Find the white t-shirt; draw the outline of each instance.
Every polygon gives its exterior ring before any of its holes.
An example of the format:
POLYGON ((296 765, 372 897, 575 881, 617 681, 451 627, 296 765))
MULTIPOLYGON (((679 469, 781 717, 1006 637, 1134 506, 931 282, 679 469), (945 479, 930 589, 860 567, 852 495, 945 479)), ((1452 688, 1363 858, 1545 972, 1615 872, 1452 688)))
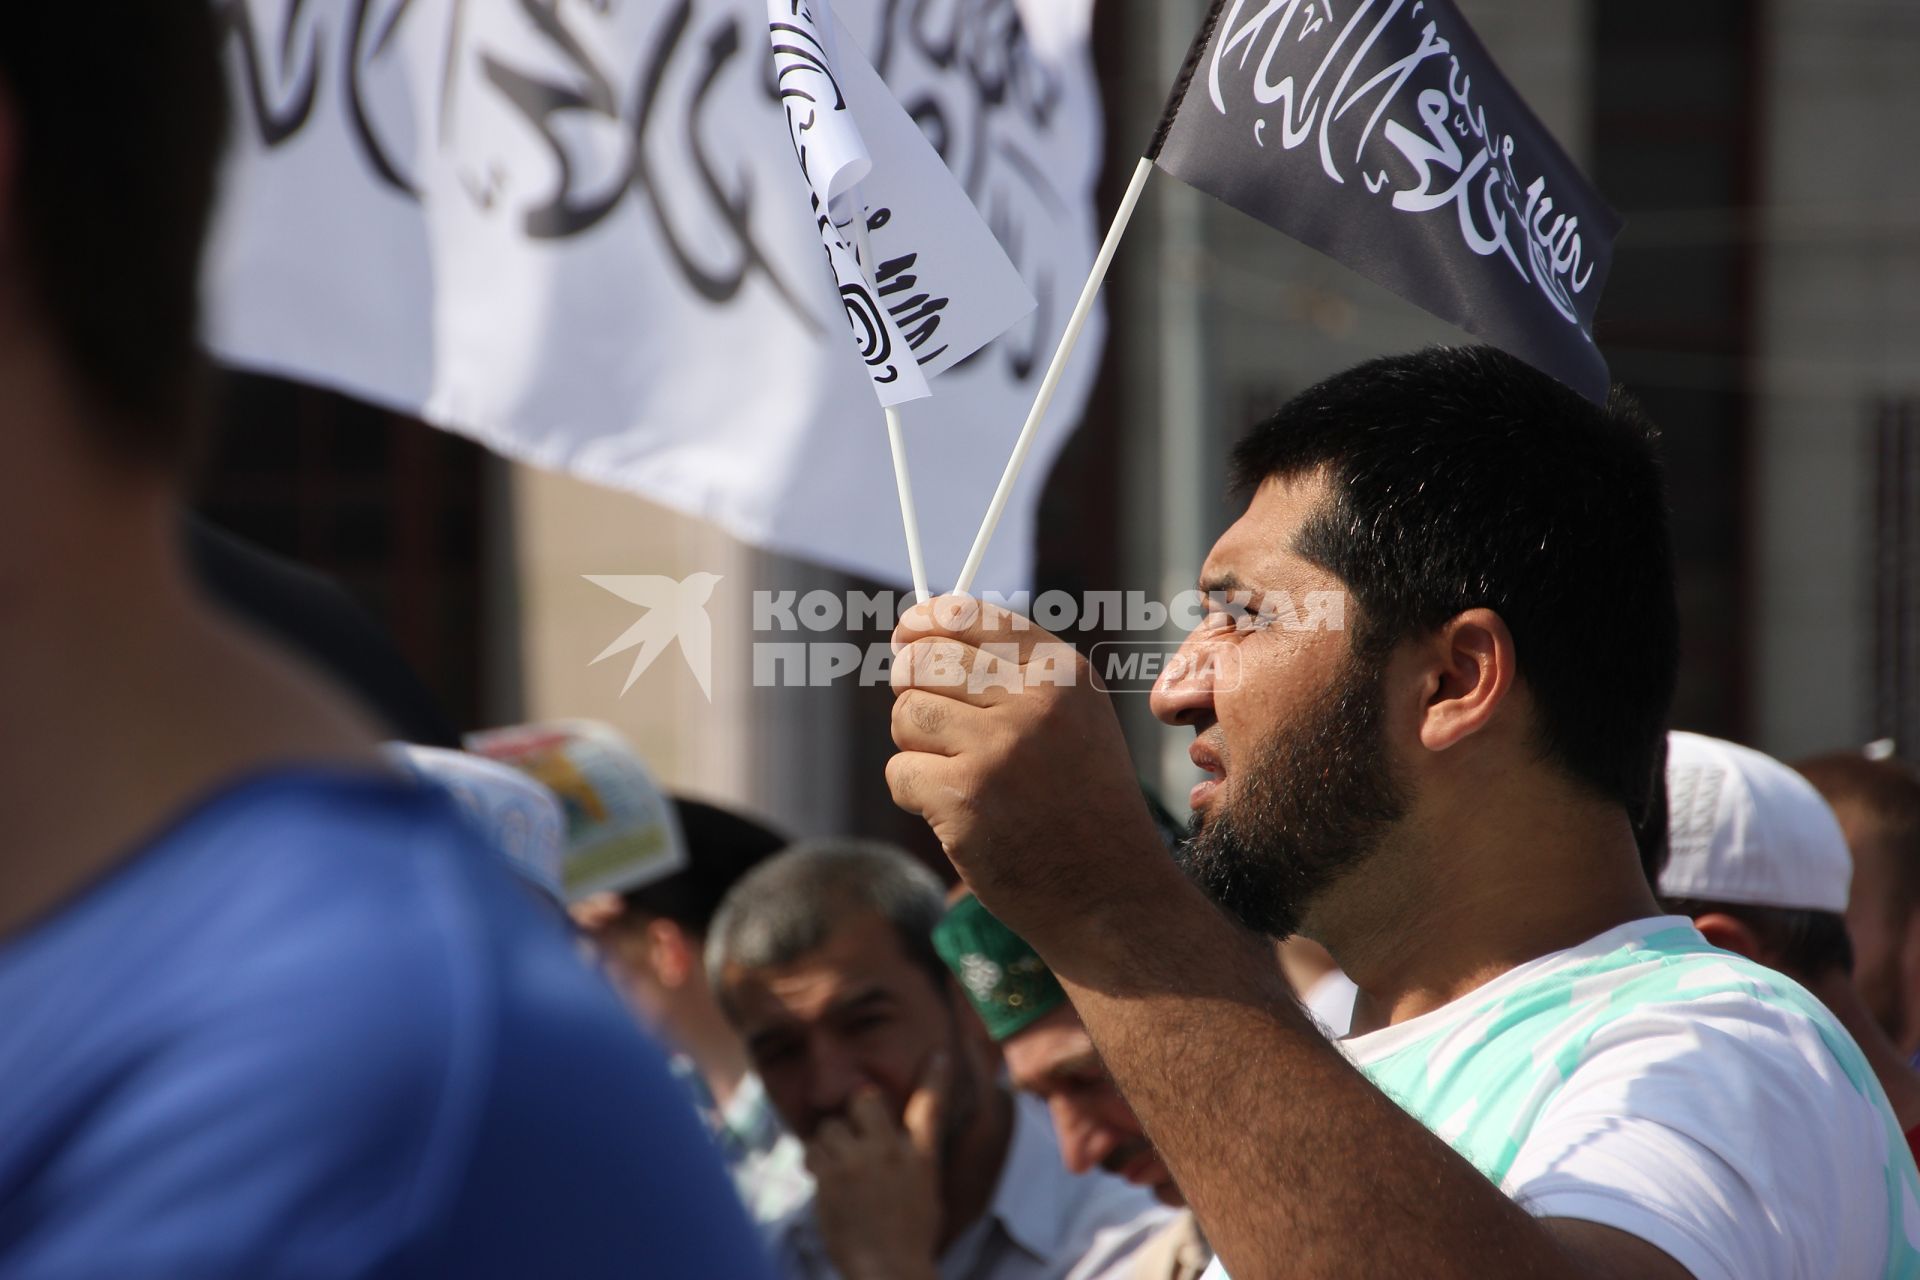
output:
POLYGON ((1336 968, 1317 979, 1301 998, 1302 1006, 1328 1038, 1338 1040, 1348 1035, 1358 988, 1344 972, 1336 968))
MULTIPOLYGON (((1523 964, 1442 1008, 1341 1045, 1368 1077, 1537 1217, 1588 1220, 1628 1232, 1664 1250, 1700 1280, 1879 1280, 1920 1275, 1920 1176, 1883 1093, 1853 1041, 1819 1002, 1788 978, 1707 944, 1685 917, 1660 917, 1625 924, 1576 947, 1523 964)), ((1208 1280, 1227 1280, 1217 1261, 1208 1280)))

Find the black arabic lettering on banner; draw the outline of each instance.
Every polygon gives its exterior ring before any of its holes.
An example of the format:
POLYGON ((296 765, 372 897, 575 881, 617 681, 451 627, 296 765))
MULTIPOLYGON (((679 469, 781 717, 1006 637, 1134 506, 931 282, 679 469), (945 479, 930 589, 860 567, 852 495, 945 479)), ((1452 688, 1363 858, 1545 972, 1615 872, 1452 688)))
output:
MULTIPOLYGON (((718 105, 722 76, 736 66, 758 92, 758 63, 737 64, 745 52, 740 22, 730 13, 696 13, 695 0, 674 0, 643 53, 631 102, 623 110, 612 73, 596 58, 588 40, 560 14, 559 0, 512 0, 545 43, 546 65, 557 54, 570 71, 570 80, 529 69, 508 51, 477 48, 466 27, 467 0, 447 0, 441 40, 444 69, 434 134, 444 142, 454 136, 462 69, 477 63, 484 83, 538 134, 553 165, 552 184, 518 210, 523 233, 535 240, 577 237, 603 222, 630 193, 641 201, 686 286, 713 304, 732 302, 750 278, 760 274, 807 331, 819 333, 818 322, 766 255, 751 229, 754 196, 749 181, 723 182, 721 172, 740 168, 710 156, 701 123, 718 105), (586 190, 565 140, 570 116, 617 127, 624 141, 624 178, 596 191, 586 190), (732 260, 716 264, 697 257, 678 228, 693 218, 725 230, 732 260), (700 181, 695 187, 656 181, 653 148, 680 145, 700 181), (671 73, 678 73, 692 88, 683 100, 669 101, 661 93, 671 73)), ((384 129, 399 126, 384 120, 367 87, 404 24, 416 11, 415 0, 349 0, 336 33, 308 0, 280 0, 273 5, 217 0, 216 15, 237 47, 245 110, 265 147, 284 147, 314 120, 332 60, 338 64, 343 110, 356 147, 375 179, 410 200, 421 200, 421 187, 384 129)), ((505 175, 491 171, 484 181, 468 181, 468 194, 482 208, 492 208, 506 186, 505 175)))
POLYGON ((1190 62, 1152 154, 1167 171, 1341 260, 1440 315, 1508 348, 1593 398, 1605 398, 1608 375, 1589 335, 1619 222, 1505 80, 1449 0, 1359 0, 1338 16, 1327 0, 1237 0, 1214 6, 1197 62, 1190 62))
MULTIPOLYGON (((858 251, 848 243, 844 233, 821 208, 818 196, 811 198, 827 259, 827 270, 837 287, 861 358, 874 384, 889 386, 901 379, 900 365, 895 353, 891 331, 882 313, 883 305, 868 281, 858 251)), ((869 227, 876 225, 870 216, 869 227)))
POLYGON ((815 180, 810 164, 808 137, 822 126, 822 112, 844 113, 848 106, 825 49, 813 33, 816 22, 799 0, 791 0, 791 14, 806 21, 771 23, 776 92, 784 112, 792 145, 803 175, 811 186, 815 180))
MULTIPOLYGON (((950 298, 915 291, 920 283, 914 271, 919 254, 911 252, 877 261, 873 268, 873 284, 869 289, 858 248, 847 244, 844 226, 826 233, 827 217, 818 214, 818 198, 814 201, 824 234, 833 234, 849 265, 845 273, 835 272, 863 359, 876 383, 891 384, 899 379, 887 328, 877 317, 883 307, 919 364, 928 364, 948 351, 947 344, 934 345, 942 313, 950 306, 950 298)), ((866 214, 870 236, 890 224, 893 212, 886 207, 869 208, 866 214)), ((834 270, 830 248, 829 269, 834 270)))
MULTIPOLYGON (((493 0, 516 6, 542 42, 543 60, 476 46, 467 22, 470 0, 421 5, 414 0, 212 0, 236 53, 242 113, 269 150, 295 140, 337 94, 353 144, 376 181, 416 202, 422 189, 401 139, 409 122, 384 120, 370 87, 402 31, 433 20, 443 56, 433 135, 446 144, 455 134, 463 93, 476 89, 460 71, 477 66, 480 86, 511 106, 540 139, 552 167, 551 181, 512 210, 530 239, 566 239, 590 232, 632 196, 643 205, 686 287, 712 304, 731 303, 753 277, 763 277, 808 332, 820 333, 819 323, 753 234, 755 191, 737 156, 715 153, 727 131, 702 129, 729 93, 753 92, 771 106, 780 98, 771 65, 734 9, 690 0, 671 0, 651 32, 624 103, 614 74, 557 0, 493 0), (625 138, 625 181, 587 189, 566 144, 571 116, 617 124, 625 138), (724 230, 729 252, 722 263, 697 255, 680 228, 698 222, 724 230), (698 184, 658 182, 656 149, 678 147, 698 184), (565 80, 548 71, 556 55, 570 72, 565 80), (667 95, 669 82, 685 88, 679 99, 667 95)), ((1019 383, 1036 379, 1058 317, 1079 282, 1049 254, 1053 228, 1078 217, 1078 202, 1037 155, 1058 125, 1060 78, 1032 49, 1013 0, 881 0, 875 66, 958 178, 1039 302, 1035 314, 968 361, 996 352, 1019 383)), ((920 359, 929 361, 946 348, 933 340, 946 299, 920 288, 913 253, 880 252, 876 288, 920 359)), ((505 198, 508 176, 491 167, 463 183, 477 206, 491 210, 505 198)))
MULTIPOLYGON (((915 291, 920 283, 914 269, 918 261, 918 253, 908 252, 889 258, 879 258, 873 268, 873 279, 879 297, 919 363, 926 364, 945 353, 947 345, 932 346, 940 324, 940 313, 949 307, 951 299, 915 291)), ((893 215, 889 208, 869 208, 866 216, 870 237, 879 233, 891 223, 893 215)))
MULTIPOLYGON (((855 155, 858 132, 821 35, 819 19, 802 0, 788 0, 788 20, 770 22, 775 88, 784 116, 791 147, 809 191, 810 210, 825 251, 827 270, 839 293, 857 350, 874 384, 887 387, 900 381, 901 369, 887 317, 867 277, 853 236, 846 233, 854 215, 849 211, 840 224, 818 194, 855 155)), ((852 202, 844 193, 836 203, 851 206, 852 202)))
POLYGON ((1063 87, 1058 73, 1033 50, 1014 0, 883 0, 873 59, 877 70, 892 85, 903 88, 901 102, 951 169, 1026 282, 1037 304, 1032 316, 964 362, 963 366, 998 351, 1014 381, 1024 384, 1036 378, 1049 353, 1057 318, 1081 283, 1047 252, 1061 238, 1046 229, 1073 220, 1079 200, 1061 187, 1034 153, 1056 130, 1063 87))
MULTIPOLYGON (((890 207, 867 208, 858 189, 835 196, 833 209, 823 208, 818 192, 823 176, 814 172, 816 140, 831 137, 830 130, 843 130, 841 144, 859 132, 821 36, 821 20, 803 0, 788 0, 788 20, 770 23, 776 87, 795 156, 811 189, 811 210, 851 324, 857 346, 874 382, 887 386, 900 380, 887 319, 891 319, 918 364, 928 364, 946 352, 947 344, 933 345, 949 297, 913 292, 919 280, 912 272, 919 253, 906 251, 872 264, 864 260, 863 247, 895 221, 890 207), (865 216, 867 236, 848 234, 857 216, 865 216)), ((898 227, 886 240, 901 240, 898 227)))
POLYGON ((221 29, 234 37, 239 46, 246 91, 246 107, 266 147, 278 147, 299 132, 311 117, 318 88, 320 53, 311 23, 307 23, 306 40, 300 38, 305 0, 288 0, 276 39, 269 41, 262 39, 277 33, 258 31, 245 0, 228 0, 214 10, 221 29))

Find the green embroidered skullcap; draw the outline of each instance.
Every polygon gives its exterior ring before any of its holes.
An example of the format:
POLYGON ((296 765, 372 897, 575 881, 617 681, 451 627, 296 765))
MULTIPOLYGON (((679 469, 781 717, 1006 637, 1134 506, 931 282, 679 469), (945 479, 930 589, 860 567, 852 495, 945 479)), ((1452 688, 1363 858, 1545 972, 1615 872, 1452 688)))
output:
POLYGON ((954 974, 995 1042, 1006 1040, 1067 1001, 1063 988, 1042 960, 1023 939, 993 916, 977 898, 969 894, 951 907, 933 933, 934 947, 954 974))

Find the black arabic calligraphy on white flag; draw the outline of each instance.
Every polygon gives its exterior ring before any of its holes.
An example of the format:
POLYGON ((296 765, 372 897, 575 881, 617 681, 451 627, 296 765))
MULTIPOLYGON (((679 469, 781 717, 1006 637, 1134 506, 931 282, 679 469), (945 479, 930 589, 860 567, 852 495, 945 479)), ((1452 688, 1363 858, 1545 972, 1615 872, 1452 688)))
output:
POLYGON ((776 83, 814 220, 859 353, 881 404, 894 405, 931 394, 926 379, 980 349, 1034 309, 1034 299, 956 180, 894 98, 824 0, 767 0, 776 83), (861 246, 889 226, 914 246, 910 256, 864 261, 861 246))

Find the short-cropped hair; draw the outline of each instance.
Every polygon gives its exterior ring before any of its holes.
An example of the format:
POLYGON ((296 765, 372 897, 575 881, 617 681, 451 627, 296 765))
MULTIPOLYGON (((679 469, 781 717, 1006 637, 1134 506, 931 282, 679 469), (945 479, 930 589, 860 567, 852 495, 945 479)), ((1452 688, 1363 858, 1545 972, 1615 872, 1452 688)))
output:
POLYGON ((1299 394, 1243 440, 1233 458, 1240 488, 1324 475, 1329 496, 1296 533, 1292 551, 1340 578, 1359 606, 1351 637, 1356 651, 1378 658, 1402 641, 1430 634, 1463 611, 1484 606, 1498 614, 1511 631, 1519 668, 1537 709, 1537 744, 1566 774, 1643 821, 1675 684, 1678 659, 1678 617, 1666 495, 1655 430, 1631 397, 1617 388, 1602 407, 1503 352, 1478 346, 1431 349, 1362 363, 1299 394))
POLYGON ((1838 914, 1810 909, 1772 907, 1677 898, 1662 901, 1668 913, 1696 918, 1708 914, 1726 914, 1744 923, 1771 953, 1775 966, 1790 977, 1804 982, 1834 974, 1852 975, 1854 955, 1844 919, 1838 914))
POLYGON ((766 969, 791 965, 820 948, 847 920, 863 915, 878 915, 894 929, 903 954, 945 994, 950 975, 932 943, 933 931, 945 912, 945 893, 935 874, 898 848, 875 840, 830 839, 801 842, 755 868, 729 890, 708 930, 705 960, 712 989, 721 993, 727 968, 766 969))

